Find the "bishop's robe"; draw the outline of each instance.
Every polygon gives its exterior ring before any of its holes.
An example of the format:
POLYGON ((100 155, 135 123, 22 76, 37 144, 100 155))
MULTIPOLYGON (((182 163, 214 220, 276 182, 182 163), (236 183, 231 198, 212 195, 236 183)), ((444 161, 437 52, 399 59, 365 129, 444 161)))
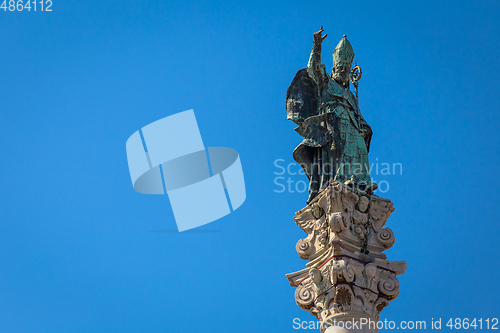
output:
POLYGON ((293 159, 300 164, 309 180, 309 202, 328 186, 330 180, 346 182, 365 188, 371 184, 369 169, 368 155, 372 132, 371 128, 361 115, 356 99, 348 87, 344 88, 328 75, 324 65, 316 65, 310 61, 308 68, 299 70, 287 91, 287 117, 300 126, 295 129, 304 139, 300 145, 293 151, 293 159))

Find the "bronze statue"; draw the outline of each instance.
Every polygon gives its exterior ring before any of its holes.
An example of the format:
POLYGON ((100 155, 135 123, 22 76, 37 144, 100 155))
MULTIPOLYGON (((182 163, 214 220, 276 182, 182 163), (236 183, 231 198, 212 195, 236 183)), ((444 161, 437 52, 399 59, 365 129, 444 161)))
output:
POLYGON ((372 193, 378 186, 370 181, 368 155, 372 134, 372 130, 361 114, 359 109, 357 91, 357 83, 361 76, 361 70, 357 65, 351 70, 354 54, 351 44, 344 35, 333 52, 333 67, 331 76, 327 74, 325 65, 321 64, 321 45, 327 35, 322 36, 323 26, 314 36, 313 46, 307 68, 298 71, 287 91, 287 119, 291 119, 299 126, 295 129, 304 139, 300 145, 293 151, 293 157, 302 167, 310 182, 308 203, 329 185, 330 180, 338 181, 351 186, 363 192, 372 193), (355 88, 356 98, 349 88, 349 77, 355 88))

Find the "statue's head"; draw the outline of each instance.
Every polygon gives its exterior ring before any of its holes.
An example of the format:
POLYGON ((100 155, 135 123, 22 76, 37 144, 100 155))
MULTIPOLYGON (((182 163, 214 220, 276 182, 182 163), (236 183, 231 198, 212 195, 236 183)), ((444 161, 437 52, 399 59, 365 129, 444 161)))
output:
POLYGON ((377 265, 373 263, 370 263, 365 266, 365 273, 368 280, 369 281, 374 278, 377 272, 377 265))
POLYGON ((359 211, 363 213, 367 210, 369 203, 369 199, 365 196, 361 196, 359 199, 358 203, 358 207, 359 211))
POLYGON ((318 284, 322 279, 322 275, 320 270, 316 268, 311 268, 309 272, 310 277, 315 284, 318 284))
POLYGON ((352 47, 349 41, 347 39, 345 34, 336 47, 333 52, 333 61, 332 78, 336 80, 339 84, 348 85, 349 81, 350 68, 351 68, 354 57, 354 52, 352 47))

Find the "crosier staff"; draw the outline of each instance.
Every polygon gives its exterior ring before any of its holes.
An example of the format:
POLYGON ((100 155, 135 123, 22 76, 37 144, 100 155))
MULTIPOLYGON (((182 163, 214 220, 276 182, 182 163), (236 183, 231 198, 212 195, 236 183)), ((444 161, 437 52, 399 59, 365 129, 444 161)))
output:
POLYGON ((357 64, 357 60, 355 60, 355 64, 350 73, 350 81, 353 85, 355 88, 356 101, 357 103, 358 108, 359 108, 359 104, 358 89, 359 82, 358 82, 361 78, 362 74, 362 70, 361 69, 357 64))

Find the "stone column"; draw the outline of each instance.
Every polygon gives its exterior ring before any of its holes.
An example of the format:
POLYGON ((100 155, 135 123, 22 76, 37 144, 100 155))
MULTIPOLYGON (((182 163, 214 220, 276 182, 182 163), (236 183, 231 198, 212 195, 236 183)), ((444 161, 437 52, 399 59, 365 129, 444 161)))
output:
POLYGON ((308 235, 297 242, 296 249, 300 258, 308 261, 305 269, 286 275, 291 285, 297 288, 295 292, 296 303, 301 308, 308 311, 322 323, 321 328, 322 333, 362 332, 371 333, 377 332, 377 323, 381 310, 399 295, 399 282, 396 276, 405 273, 406 261, 388 261, 382 252, 393 245, 395 239, 392 230, 384 227, 389 216, 394 210, 392 201, 371 195, 337 182, 333 182, 307 206, 295 214, 294 221, 308 235))

